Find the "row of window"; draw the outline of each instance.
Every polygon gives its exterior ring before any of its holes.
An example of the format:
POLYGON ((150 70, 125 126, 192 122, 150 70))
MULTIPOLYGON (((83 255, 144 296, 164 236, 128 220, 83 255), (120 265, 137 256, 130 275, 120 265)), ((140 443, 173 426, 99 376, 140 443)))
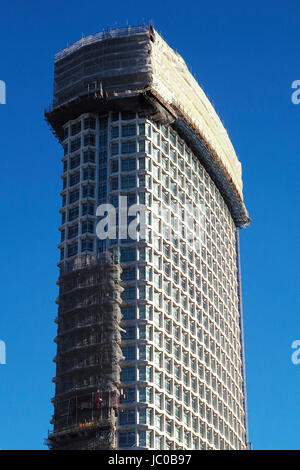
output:
POLYGON ((70 136, 73 136, 79 133, 83 128, 83 130, 92 129, 94 130, 96 127, 96 119, 91 117, 88 117, 83 119, 83 123, 81 120, 74 123, 69 126, 64 127, 64 139, 70 136))
POLYGON ((63 229, 61 232, 61 242, 65 241, 67 239, 69 240, 76 237, 80 234, 84 234, 89 233, 94 235, 95 231, 95 229, 94 222, 89 220, 85 220, 81 222, 81 231, 79 234, 79 225, 78 223, 67 228, 69 229, 63 229))
MULTIPOLYGON (((94 250, 94 240, 92 239, 86 238, 81 240, 81 252, 93 252, 94 250)), ((71 257, 77 255, 79 252, 79 248, 77 240, 76 242, 71 244, 67 245, 66 249, 66 253, 67 257, 71 257)), ((61 248, 61 260, 64 259, 65 255, 65 247, 61 248)))
MULTIPOLYGON (((150 386, 141 388, 144 394, 147 389, 149 393, 146 399, 140 393, 137 401, 153 404, 160 410, 164 409, 169 414, 174 414, 177 418, 181 418, 182 414, 176 414, 180 408, 185 407, 185 412, 190 411, 211 422, 213 413, 220 417, 240 435, 244 432, 242 426, 244 413, 241 406, 228 392, 224 386, 222 387, 223 395, 218 397, 218 391, 212 391, 208 386, 204 387, 203 380, 193 377, 190 390, 176 380, 176 378, 170 377, 165 373, 155 370, 151 365, 139 365, 137 368, 133 367, 123 367, 121 375, 122 384, 132 384, 136 382, 145 382, 150 386), (156 389, 156 396, 159 398, 160 402, 156 399, 153 403, 153 390, 156 389)), ((137 397, 133 395, 127 396, 125 390, 125 399, 126 403, 130 404, 130 399, 137 397)))
MULTIPOLYGON (((179 444, 161 435, 148 430, 138 430, 137 433, 134 431, 118 431, 118 443, 120 448, 128 448, 137 446, 140 447, 152 448, 158 450, 181 450, 185 449, 200 450, 209 450, 218 449, 222 450, 239 449, 245 449, 244 443, 237 439, 233 438, 234 445, 231 445, 211 430, 208 426, 207 431, 207 435, 208 443, 203 437, 199 438, 198 436, 192 435, 188 432, 184 432, 183 441, 180 434, 179 439, 179 444)), ((206 428, 204 424, 202 431, 206 428)))
MULTIPOLYGON (((164 258, 159 253, 148 247, 139 247, 139 262, 145 261, 159 271, 164 271, 161 273, 168 277, 172 274, 166 270, 171 267, 168 261, 173 264, 172 273, 177 274, 179 267, 181 271, 180 276, 188 296, 195 295, 198 304, 202 303, 202 294, 217 307, 222 315, 226 307, 234 319, 236 319, 237 305, 237 293, 227 284, 222 288, 221 284, 215 284, 212 282, 214 278, 208 283, 200 276, 197 264, 199 258, 195 258, 195 268, 182 257, 180 257, 176 251, 172 252, 172 256, 164 258), (195 280, 185 281, 184 273, 191 275, 195 272, 195 280)), ((164 295, 171 295, 170 290, 172 285, 172 294, 173 300, 179 303, 181 302, 182 306, 188 308, 187 296, 183 293, 179 287, 173 286, 168 279, 164 279, 158 274, 154 277, 154 271, 153 274, 154 286, 156 290, 161 290, 164 295)), ((135 245, 134 247, 121 249, 121 263, 131 263, 137 261, 137 253, 135 245)), ((152 294, 151 299, 155 300, 156 295, 152 294)), ((162 301, 157 299, 160 305, 162 301)))

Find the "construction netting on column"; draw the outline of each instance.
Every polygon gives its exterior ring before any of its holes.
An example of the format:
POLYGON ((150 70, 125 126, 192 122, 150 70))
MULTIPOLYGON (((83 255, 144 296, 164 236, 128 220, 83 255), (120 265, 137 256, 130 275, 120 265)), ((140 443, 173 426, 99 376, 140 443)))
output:
POLYGON ((93 441, 94 448, 113 448, 115 444, 115 422, 118 405, 121 364, 123 358, 120 346, 121 338, 121 311, 120 307, 122 290, 120 278, 121 268, 116 257, 97 257, 93 255, 84 255, 61 266, 59 281, 58 314, 57 356, 55 360, 57 364, 55 381, 56 385, 53 422, 54 430, 48 438, 51 448, 88 448, 93 441))

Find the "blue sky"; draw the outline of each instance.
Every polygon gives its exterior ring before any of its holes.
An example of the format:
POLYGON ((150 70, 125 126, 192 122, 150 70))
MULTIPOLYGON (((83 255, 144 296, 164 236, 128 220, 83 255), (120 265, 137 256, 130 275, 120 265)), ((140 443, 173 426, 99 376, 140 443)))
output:
POLYGON ((59 2, 13 1, 1 4, 0 33, 0 79, 7 83, 7 105, 0 105, 1 203, 2 222, 1 239, 1 274, 0 339, 7 343, 7 364, 0 367, 0 449, 43 449, 52 410, 50 399, 55 391, 51 379, 56 374, 52 360, 55 354, 54 344, 57 288, 58 233, 60 197, 61 150, 43 119, 44 108, 51 102, 54 53, 86 34, 94 33, 108 26, 134 25, 151 19, 168 43, 182 54, 223 120, 243 166, 245 200, 253 221, 249 227, 241 232, 241 247, 250 439, 255 449, 299 449, 299 387, 300 367, 291 363, 291 342, 300 338, 299 306, 299 243, 300 105, 291 104, 292 82, 300 78, 299 51, 299 32, 300 4, 296 1, 233 1, 197 2, 172 0, 144 2, 121 2, 71 1, 59 2))

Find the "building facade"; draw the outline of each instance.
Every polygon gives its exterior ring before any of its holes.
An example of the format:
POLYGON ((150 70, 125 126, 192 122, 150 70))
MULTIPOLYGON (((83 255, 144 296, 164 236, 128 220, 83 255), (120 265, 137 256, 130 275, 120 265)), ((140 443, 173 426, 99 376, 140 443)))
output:
MULTIPOLYGON (((246 398, 240 277, 238 230, 249 221, 242 197, 240 167, 224 128, 220 134, 219 122, 210 109, 189 105, 189 92, 193 97, 194 78, 180 65, 178 75, 189 74, 190 87, 180 103, 162 76, 155 76, 156 61, 155 44, 163 41, 151 26, 113 30, 86 38, 56 56, 54 105, 45 115, 63 146, 62 200, 60 234, 60 270, 84 257, 110 253, 118 256, 122 270, 122 295, 120 333, 121 356, 117 404, 109 405, 117 416, 114 424, 115 446, 120 449, 244 449, 248 448, 246 398), (107 219, 109 210, 113 216, 107 219)), ((69 388, 62 392, 66 405, 66 420, 59 424, 54 413, 54 430, 49 437, 53 447, 54 437, 72 425, 73 430, 88 423, 99 427, 100 414, 95 421, 95 403, 92 397, 88 414, 80 415, 77 400, 71 418, 70 401, 81 387, 90 387, 92 393, 99 392, 99 373, 94 374, 87 363, 78 376, 74 370, 79 358, 74 356, 64 379, 69 388)), ((93 446, 86 441, 78 448, 97 448, 94 434, 93 446)), ((55 405, 60 398, 57 373, 55 405)), ((69 441, 60 446, 73 448, 69 441)), ((62 355, 56 357, 58 370, 62 355)), ((59 324, 64 314, 62 310, 58 317, 59 324)), ((81 313, 88 316, 89 306, 81 313)))

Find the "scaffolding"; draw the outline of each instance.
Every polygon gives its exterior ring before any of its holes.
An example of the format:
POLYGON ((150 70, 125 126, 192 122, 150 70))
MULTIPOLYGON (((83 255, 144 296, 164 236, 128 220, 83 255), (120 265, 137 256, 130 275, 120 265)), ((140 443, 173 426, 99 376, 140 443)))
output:
POLYGON ((121 338, 121 294, 123 290, 120 279, 121 269, 116 256, 107 254, 100 256, 86 254, 77 257, 70 262, 63 264, 60 269, 58 307, 58 333, 55 340, 57 344, 56 369, 56 376, 53 380, 56 386, 54 402, 53 429, 48 436, 47 443, 51 449, 112 449, 116 447, 116 415, 120 392, 120 363, 123 359, 120 346, 121 338))
POLYGON ((54 98, 52 106, 45 113, 46 118, 59 139, 63 139, 63 124, 86 112, 104 113, 115 110, 139 112, 152 119, 172 125, 192 147, 195 153, 220 190, 232 214, 237 227, 246 226, 250 220, 243 199, 243 190, 241 166, 226 130, 209 100, 189 70, 182 57, 168 45, 152 26, 142 26, 112 29, 86 37, 60 52, 55 56, 54 91, 54 98))

